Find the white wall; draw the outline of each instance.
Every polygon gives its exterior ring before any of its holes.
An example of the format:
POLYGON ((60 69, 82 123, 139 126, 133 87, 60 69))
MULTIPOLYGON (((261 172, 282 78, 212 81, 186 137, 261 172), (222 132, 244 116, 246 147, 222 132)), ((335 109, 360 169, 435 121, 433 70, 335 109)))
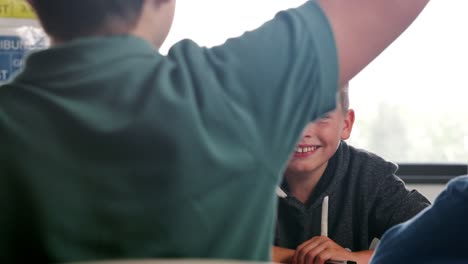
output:
POLYGON ((425 196, 429 201, 433 202, 437 195, 442 191, 445 186, 445 184, 406 184, 406 186, 410 189, 415 189, 417 190, 425 196))

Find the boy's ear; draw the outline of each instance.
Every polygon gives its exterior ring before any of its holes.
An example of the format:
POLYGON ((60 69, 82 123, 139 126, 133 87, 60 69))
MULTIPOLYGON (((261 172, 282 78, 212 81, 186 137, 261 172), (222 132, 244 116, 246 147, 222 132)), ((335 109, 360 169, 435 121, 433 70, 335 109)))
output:
POLYGON ((344 122, 343 120, 344 124, 343 129, 341 133, 341 139, 344 140, 349 139, 349 138, 351 134, 355 118, 355 113, 353 109, 348 109, 345 115, 344 122))

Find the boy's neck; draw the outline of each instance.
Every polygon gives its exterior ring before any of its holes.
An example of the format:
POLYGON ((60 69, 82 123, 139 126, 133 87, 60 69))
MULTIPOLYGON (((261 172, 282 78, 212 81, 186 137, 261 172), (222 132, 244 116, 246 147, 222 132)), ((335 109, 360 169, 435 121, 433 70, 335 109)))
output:
POLYGON ((320 167, 313 171, 306 174, 302 174, 290 173, 285 175, 286 180, 289 188, 289 192, 297 199, 302 203, 306 204, 310 197, 311 197, 314 190, 325 171, 327 166, 328 162, 320 167))

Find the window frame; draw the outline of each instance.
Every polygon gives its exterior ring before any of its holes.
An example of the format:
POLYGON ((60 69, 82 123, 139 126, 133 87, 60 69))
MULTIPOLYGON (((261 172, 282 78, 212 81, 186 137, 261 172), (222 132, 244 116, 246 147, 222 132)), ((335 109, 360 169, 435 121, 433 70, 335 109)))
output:
POLYGON ((464 175, 468 174, 468 164, 462 163, 398 163, 399 168, 396 173, 405 183, 416 184, 445 184, 452 179, 458 176, 464 175))

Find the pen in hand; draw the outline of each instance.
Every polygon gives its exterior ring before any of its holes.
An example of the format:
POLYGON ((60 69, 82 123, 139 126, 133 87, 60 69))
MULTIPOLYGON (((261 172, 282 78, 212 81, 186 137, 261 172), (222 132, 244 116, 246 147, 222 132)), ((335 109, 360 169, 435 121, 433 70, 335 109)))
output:
MULTIPOLYGON (((329 196, 325 196, 322 203, 321 223, 321 236, 328 236, 328 214, 329 200, 329 196)), ((342 260, 338 260, 330 259, 325 262, 325 264, 356 264, 356 262, 352 261, 342 260)))
POLYGON ((324 262, 326 263, 324 264, 358 264, 354 261, 340 260, 328 260, 324 262))
POLYGON ((321 223, 321 236, 328 236, 328 212, 329 196, 325 196, 322 203, 321 223))

